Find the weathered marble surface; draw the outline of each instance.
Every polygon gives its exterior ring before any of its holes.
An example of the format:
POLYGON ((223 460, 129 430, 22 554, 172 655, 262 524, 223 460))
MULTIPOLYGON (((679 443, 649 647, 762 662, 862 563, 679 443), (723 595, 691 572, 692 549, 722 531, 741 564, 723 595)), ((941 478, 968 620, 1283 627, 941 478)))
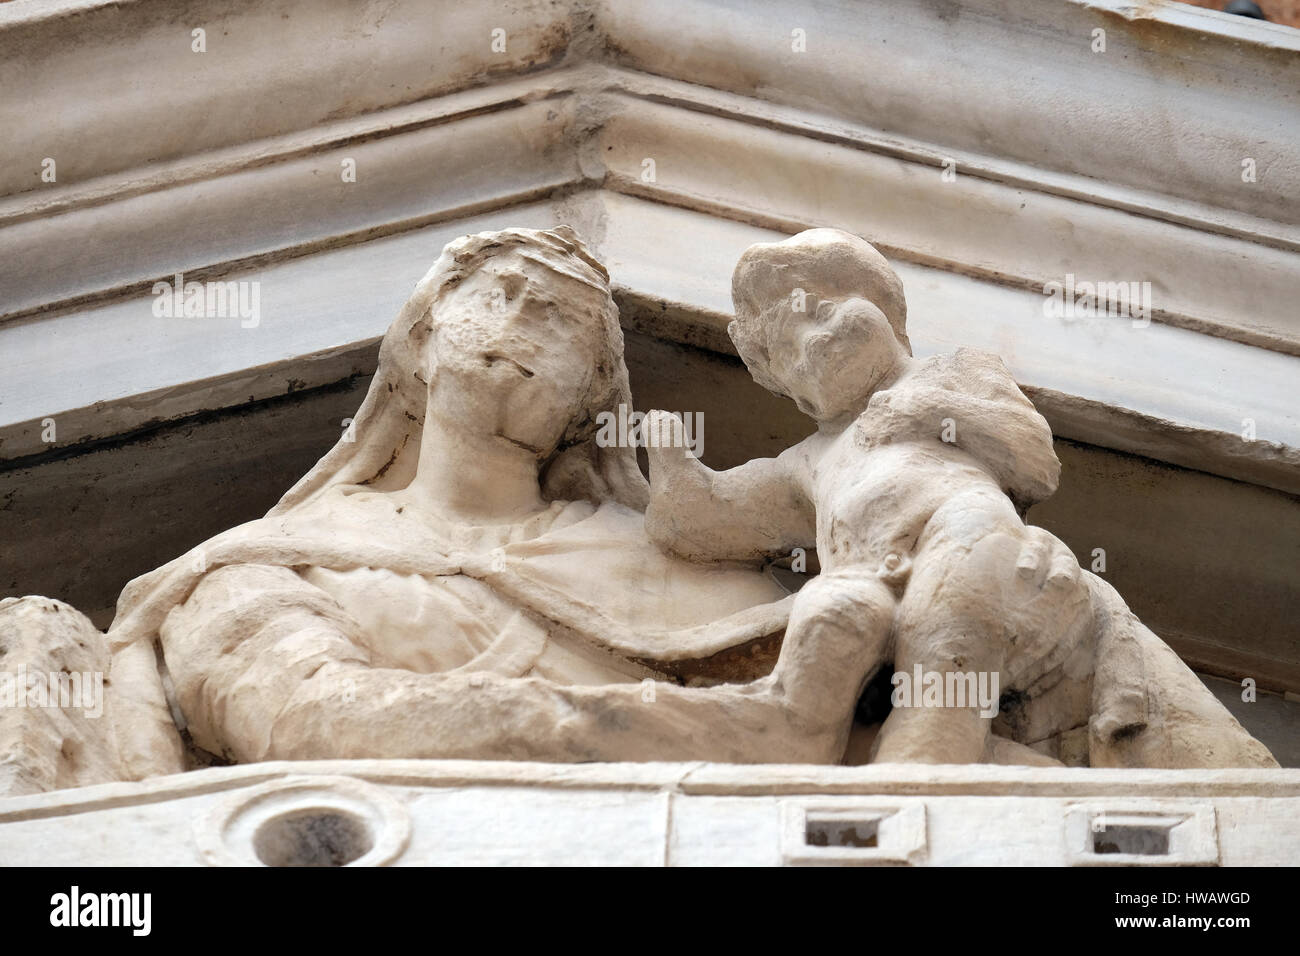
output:
POLYGON ((1293 824, 1300 799, 1300 770, 1092 770, 991 766, 745 767, 711 764, 560 765, 517 762, 362 760, 275 763, 210 769, 137 783, 120 783, 0 800, 0 858, 42 865, 257 865, 265 862, 370 865, 899 865, 1290 865, 1300 854, 1300 833, 1293 824), (1168 833, 1166 852, 1142 855, 1097 851, 1119 826, 1168 833), (834 826, 876 827, 876 846, 836 845, 834 826), (322 839, 276 839, 325 816, 322 839), (296 856, 275 856, 287 844, 296 856))
POLYGON ((893 666, 894 706, 873 746, 873 758, 885 762, 1034 762, 1035 755, 1010 751, 1006 739, 1034 747, 1051 758, 1097 766, 1275 766, 1275 762, 1161 641, 1135 618, 1110 586, 1082 569, 1063 542, 1022 520, 1025 509, 1055 492, 1060 470, 1048 428, 997 357, 971 348, 917 362, 910 356, 903 285, 882 255, 866 241, 837 229, 811 229, 782 242, 757 244, 744 253, 732 279, 736 318, 728 331, 758 384, 789 397, 818 424, 818 432, 777 456, 716 473, 671 446, 683 423, 659 412, 650 423, 661 439, 650 444, 652 492, 646 527, 656 542, 693 560, 753 559, 816 546, 822 572, 795 601, 770 689, 789 706, 824 726, 840 726, 839 746, 847 741, 844 707, 880 669, 893 666), (900 693, 915 673, 947 689, 922 707, 900 693), (987 676, 1001 709, 969 705, 977 682, 987 676))
POLYGON ((112 721, 119 708, 108 714, 105 689, 111 659, 104 637, 86 617, 68 605, 45 597, 0 599, 0 796, 34 793, 125 779, 128 773, 119 755, 112 721))
POLYGON ((735 277, 737 346, 761 384, 789 394, 819 422, 819 433, 778 458, 711 474, 674 441, 671 418, 655 417, 650 487, 628 442, 609 438, 608 420, 631 406, 619 323, 606 272, 568 228, 485 233, 451 242, 389 329, 367 398, 337 445, 265 517, 222 534, 127 587, 106 642, 113 655, 108 705, 125 778, 177 772, 201 760, 403 757, 569 761, 694 760, 837 763, 844 755, 863 686, 888 669, 997 676, 993 706, 894 707, 876 741, 877 760, 1173 767, 1276 766, 1191 672, 1052 536, 1024 525, 1019 512, 1054 491, 1058 470, 1048 427, 994 356, 970 350, 917 363, 910 358, 902 284, 879 253, 859 239, 822 229, 747 252, 735 277), (825 572, 795 598, 759 567, 764 561, 816 546, 825 572), (810 297, 811 310, 791 308, 795 287, 810 297))

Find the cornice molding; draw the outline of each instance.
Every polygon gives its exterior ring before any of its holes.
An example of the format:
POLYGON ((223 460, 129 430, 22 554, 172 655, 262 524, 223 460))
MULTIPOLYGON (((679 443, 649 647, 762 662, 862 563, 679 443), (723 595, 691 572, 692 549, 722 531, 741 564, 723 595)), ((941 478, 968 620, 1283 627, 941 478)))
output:
POLYGON ((0 124, 13 129, 0 170, 0 343, 12 370, 0 393, 0 463, 105 440, 150 424, 365 373, 374 341, 445 238, 474 228, 573 221, 610 261, 628 325, 673 340, 726 352, 727 277, 739 243, 824 223, 854 230, 875 241, 901 265, 922 352, 968 342, 1001 352, 1061 435, 1299 493, 1300 422, 1286 402, 1300 376, 1300 155, 1286 122, 1300 104, 1300 32, 1175 5, 1138 8, 1115 2, 757 5, 742 19, 716 4, 686 0, 667 15, 622 2, 484 5, 394 3, 361 12, 345 3, 105 3, 80 1, 25 10, 21 2, 0 9, 0 124), (188 279, 258 279, 268 320, 261 330, 152 320, 149 287, 182 271, 188 279), (1116 318, 1063 323, 1042 316, 1043 285, 1072 275, 1097 282, 1151 281, 1151 326, 1139 330, 1116 318), (190 21, 223 38, 204 55, 189 52, 190 21), (1093 23, 1108 31, 1111 73, 1087 46, 1093 23), (42 155, 60 154, 58 183, 32 187, 42 155), (1259 182, 1243 185, 1236 157, 1246 142, 1256 154, 1259 182), (809 54, 790 52, 790 30, 808 31, 809 54), (110 98, 97 92, 123 75, 140 77, 110 98), (506 28, 509 54, 492 53, 489 35, 506 28), (59 441, 41 441, 45 416, 59 419, 59 441), (1016 74, 1018 55, 1054 68, 1016 74), (340 164, 355 159, 357 182, 341 182, 340 164), (1088 118, 1094 139, 1075 137, 1076 117, 1088 118), (1259 441, 1240 439, 1246 418, 1254 421, 1259 441))

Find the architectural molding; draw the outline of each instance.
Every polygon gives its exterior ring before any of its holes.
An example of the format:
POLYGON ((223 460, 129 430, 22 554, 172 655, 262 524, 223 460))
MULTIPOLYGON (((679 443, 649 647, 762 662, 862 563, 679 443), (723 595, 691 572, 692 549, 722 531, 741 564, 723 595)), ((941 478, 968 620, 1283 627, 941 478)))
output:
MULTIPOLYGON (((907 289, 909 334, 918 358, 970 345, 998 353, 1051 426, 1065 478, 1025 519, 1102 576, 1190 668, 1228 679, 1211 692, 1286 764, 1300 678, 1293 627, 1300 471, 1300 148, 1300 32, 1180 4, 1113 0, 790 0, 761 4, 681 0, 670 7, 619 0, 53 0, 0 4, 0 424, 0 568, 7 594, 38 590, 87 610, 86 635, 109 624, 123 583, 271 506, 353 419, 387 327, 446 241, 481 230, 572 224, 607 268, 625 332, 625 359, 637 406, 708 410, 712 465, 730 466, 790 445, 812 421, 751 381, 729 338, 732 269, 746 247, 821 224, 856 232, 886 252, 907 289), (155 287, 181 278, 255 287, 256 319, 160 316, 155 287), (1139 315, 1054 316, 1049 287, 1104 286, 1101 298, 1144 284, 1139 315)), ((253 763, 0 800, 0 859, 83 865, 248 865, 305 862, 265 856, 260 834, 303 818, 361 836, 357 866, 477 863, 1250 865, 1292 863, 1300 853, 1300 770, 1118 770, 1010 766, 598 764, 366 759, 253 763), (1099 821, 1161 843, 1164 850, 1098 843, 1099 821)), ((847 759, 867 759, 861 735, 847 759)))
POLYGON ((950 4, 775 6, 735 22, 710 4, 686 2, 665 18, 618 2, 459 7, 453 18, 439 4, 311 5, 311 30, 301 30, 302 0, 256 5, 105 3, 82 0, 27 10, 18 4, 0 10, 11 156, 0 194, 0 344, 14 365, 0 404, 0 462, 13 463, 193 414, 365 373, 376 337, 400 303, 364 300, 350 276, 384 277, 407 289, 451 232, 572 220, 613 263, 623 302, 647 304, 624 321, 670 339, 728 352, 726 271, 642 238, 706 233, 728 255, 752 240, 825 222, 863 233, 903 265, 921 352, 966 342, 1000 350, 1061 435, 1294 492, 1300 419, 1278 400, 1300 371, 1300 326, 1292 296, 1300 278, 1300 168, 1288 131, 1299 49, 1293 31, 1198 9, 1064 2, 1048 8, 979 0, 950 4), (154 282, 188 278, 259 281, 266 295, 265 327, 241 338, 219 320, 163 324, 144 313, 154 282), (1044 284, 1067 281, 1151 282, 1149 327, 1111 318, 1064 324, 1041 315, 1044 284), (83 86, 126 57, 159 76, 103 102, 83 86), (207 55, 189 50, 189 20, 221 34, 207 55), (1257 154, 1258 182, 1242 183, 1236 153, 1246 141, 1257 154), (40 156, 60 154, 58 183, 39 182, 40 156), (794 28, 812 36, 807 54, 789 49, 794 28), (1091 52, 1092 29, 1108 30, 1107 53, 1091 52), (95 100, 94 118, 56 107, 95 100), (504 28, 509 53, 494 52, 488 38, 504 28), (357 183, 338 176, 343 159, 357 162, 357 183), (247 88, 259 89, 259 110, 247 111, 247 88), (43 440, 49 417, 60 423, 55 441, 43 440))
POLYGON ((357 866, 498 863, 640 865, 976 864, 993 865, 1286 865, 1300 852, 1300 839, 1291 823, 1300 794, 1300 770, 1112 770, 1015 767, 878 765, 859 767, 693 764, 627 764, 566 765, 483 761, 356 760, 275 762, 200 770, 138 783, 115 783, 0 800, 0 856, 46 864, 259 865, 254 829, 310 812, 352 815, 364 824, 374 850, 357 846, 357 866), (821 852, 813 839, 794 839, 792 822, 879 825, 877 846, 821 852), (1165 851, 1131 856, 1098 848, 1093 837, 1107 828, 1152 827, 1169 833, 1165 851), (151 840, 138 839, 141 826, 148 826, 151 840))
MULTIPOLYGON (((375 342, 441 244, 458 234, 507 225, 547 225, 560 220, 574 222, 608 263, 625 308, 624 325, 669 340, 731 353, 727 337, 730 267, 746 245, 781 233, 701 212, 595 189, 451 220, 222 274, 224 280, 260 283, 262 315, 257 328, 242 328, 238 318, 156 318, 148 291, 58 315, 35 316, 0 327, 0 339, 11 359, 10 394, 0 409, 0 455, 13 466, 62 448, 98 442, 164 421, 328 384, 373 371, 375 342), (57 422, 56 442, 44 441, 50 416, 57 422)), ((968 343, 998 351, 1038 402, 1058 435, 1296 493, 1300 432, 1294 408, 1285 401, 1300 364, 1293 356, 1154 322, 1141 329, 1124 319, 1053 320, 1043 316, 1041 293, 923 265, 898 263, 908 290, 915 348, 922 355, 968 343), (1255 423, 1256 441, 1244 441, 1240 433, 1245 418, 1255 423)))

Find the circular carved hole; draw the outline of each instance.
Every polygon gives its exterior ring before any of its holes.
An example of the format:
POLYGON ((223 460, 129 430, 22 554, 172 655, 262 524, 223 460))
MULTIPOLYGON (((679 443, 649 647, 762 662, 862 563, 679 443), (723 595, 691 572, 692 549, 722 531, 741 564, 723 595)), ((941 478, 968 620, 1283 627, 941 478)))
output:
POLYGON ((361 817, 342 810, 304 810, 284 814, 267 821, 257 831, 254 837, 253 848, 259 860, 271 867, 320 867, 343 866, 363 856, 373 848, 373 840, 369 827, 361 817))

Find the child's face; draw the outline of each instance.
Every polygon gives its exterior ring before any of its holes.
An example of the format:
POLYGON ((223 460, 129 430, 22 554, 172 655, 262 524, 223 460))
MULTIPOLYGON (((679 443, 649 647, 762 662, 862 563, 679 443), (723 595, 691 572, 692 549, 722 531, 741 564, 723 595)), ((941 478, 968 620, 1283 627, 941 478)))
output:
POLYGON ((820 421, 829 421, 860 412, 872 394, 883 385, 906 355, 884 314, 868 299, 841 293, 828 294, 795 287, 763 309, 763 320, 772 331, 769 340, 769 373, 805 413, 820 421))

